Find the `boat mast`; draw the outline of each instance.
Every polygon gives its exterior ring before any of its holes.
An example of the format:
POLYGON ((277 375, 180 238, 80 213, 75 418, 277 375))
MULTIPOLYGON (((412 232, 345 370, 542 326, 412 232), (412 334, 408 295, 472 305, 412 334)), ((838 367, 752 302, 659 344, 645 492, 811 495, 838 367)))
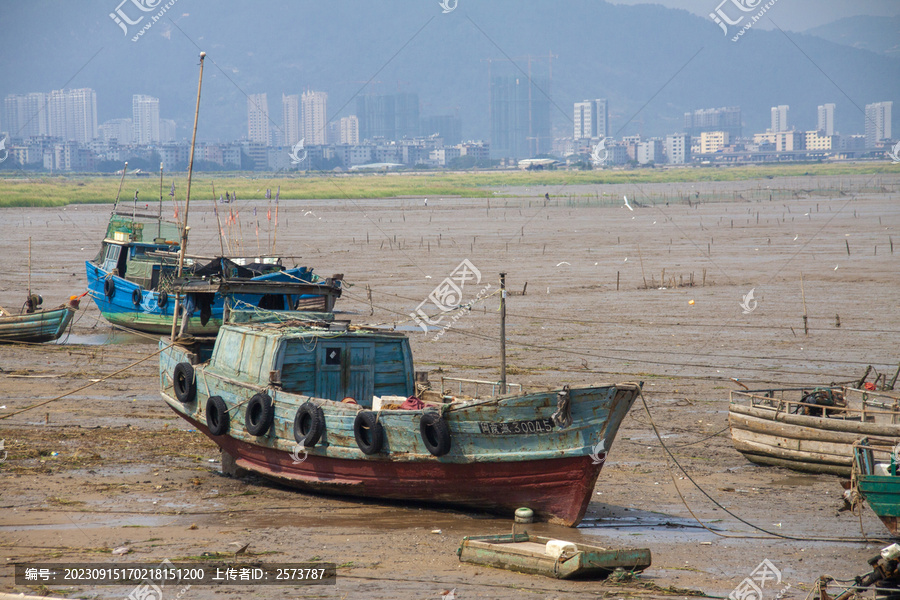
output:
MULTIPOLYGON (((203 68, 206 52, 200 52, 200 67, 197 97, 188 172, 186 199, 184 214, 184 225, 182 226, 179 257, 176 276, 182 278, 184 260, 186 251, 188 231, 188 222, 189 206, 193 164, 201 94, 203 68)), ((180 295, 176 291, 176 296, 173 311, 173 319, 171 335, 172 341, 175 341, 177 325, 180 295)))
POLYGON ((157 238, 161 237, 162 204, 163 202, 162 194, 163 178, 163 164, 161 161, 160 166, 160 171, 159 194, 159 203, 158 226, 158 231, 157 238))
POLYGON ((500 341, 501 365, 500 394, 505 396, 506 390, 507 377, 506 360, 506 272, 500 272, 500 287, 501 291, 500 306, 500 341))
POLYGON ((28 242, 28 284, 27 291, 29 302, 31 298, 31 268, 32 250, 31 252, 32 239, 33 238, 29 237, 28 242))
POLYGON ((115 200, 113 212, 115 213, 120 196, 124 181, 124 178, 127 171, 128 162, 126 160, 122 173, 122 177, 120 178, 120 182, 119 186, 115 200))

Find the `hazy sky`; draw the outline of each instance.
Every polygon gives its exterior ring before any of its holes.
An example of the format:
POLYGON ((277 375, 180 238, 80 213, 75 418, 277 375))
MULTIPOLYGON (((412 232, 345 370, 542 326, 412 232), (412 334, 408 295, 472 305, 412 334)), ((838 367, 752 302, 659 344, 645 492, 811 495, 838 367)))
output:
MULTIPOLYGON (((842 18, 858 15, 887 16, 900 15, 900 3, 896 0, 779 0, 767 14, 782 30, 801 31, 829 23, 842 18)), ((721 0, 607 0, 615 4, 659 4, 667 7, 684 9, 706 18, 719 4, 721 0)), ((760 26, 767 29, 773 27, 768 19, 762 19, 760 26)))

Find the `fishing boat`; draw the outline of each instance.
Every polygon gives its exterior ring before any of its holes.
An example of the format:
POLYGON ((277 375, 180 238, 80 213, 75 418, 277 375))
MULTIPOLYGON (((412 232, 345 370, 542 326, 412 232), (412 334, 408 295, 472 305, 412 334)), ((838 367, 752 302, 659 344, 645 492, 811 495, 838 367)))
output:
POLYGON ((893 536, 898 536, 898 518, 900 518, 900 479, 897 440, 868 437, 861 439, 853 445, 853 466, 851 480, 851 497, 857 502, 867 502, 872 510, 881 520, 893 536))
POLYGON ((86 262, 89 293, 105 319, 116 326, 156 334, 170 332, 174 308, 174 296, 177 291, 176 278, 181 283, 190 279, 204 284, 225 281, 252 281, 309 284, 320 284, 321 293, 298 294, 289 292, 274 294, 247 293, 238 295, 214 294, 188 295, 182 305, 187 316, 183 331, 188 334, 204 336, 214 335, 223 322, 226 305, 245 308, 256 307, 268 310, 290 310, 301 306, 308 309, 330 311, 340 292, 342 275, 323 280, 306 267, 285 268, 280 257, 187 257, 181 279, 177 277, 181 234, 181 224, 167 221, 156 215, 118 209, 112 212, 98 256, 86 262))
POLYGON ((509 383, 499 387, 503 395, 475 396, 454 395, 442 389, 417 392, 409 338, 400 332, 351 324, 330 314, 233 311, 212 345, 196 340, 160 341, 160 381, 162 397, 173 410, 221 447, 223 470, 236 475, 246 470, 303 490, 369 498, 449 504, 505 513, 526 505, 540 518, 575 527, 585 514, 597 480, 623 418, 641 391, 638 383, 565 388, 549 392, 511 393, 509 383))
POLYGON ((79 305, 79 296, 71 296, 67 303, 52 309, 40 309, 43 300, 39 294, 29 294, 20 314, 14 314, 0 307, 0 343, 42 343, 59 339, 65 331, 79 305))
POLYGON ((457 551, 459 561, 562 579, 606 578, 617 569, 633 572, 643 571, 651 565, 651 551, 647 549, 608 549, 593 545, 564 541, 526 533, 479 536, 466 536, 457 551))
POLYGON ((832 474, 846 477, 850 475, 853 461, 852 444, 862 436, 876 436, 900 442, 900 399, 899 395, 840 386, 829 387, 776 389, 730 392, 729 421, 734 447, 748 459, 757 464, 783 467, 802 472, 832 474))

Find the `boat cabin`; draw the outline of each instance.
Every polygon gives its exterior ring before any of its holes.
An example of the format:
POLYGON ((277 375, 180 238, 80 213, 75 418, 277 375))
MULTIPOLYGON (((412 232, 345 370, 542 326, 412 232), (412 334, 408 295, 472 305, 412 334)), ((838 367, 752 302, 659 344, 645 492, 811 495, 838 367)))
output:
POLYGON ((400 333, 385 331, 350 329, 347 323, 323 323, 320 327, 252 326, 225 325, 221 328, 210 363, 211 372, 258 386, 272 385, 285 392, 340 402, 350 398, 363 408, 371 408, 374 396, 411 396, 415 393, 414 370, 408 337, 400 333))

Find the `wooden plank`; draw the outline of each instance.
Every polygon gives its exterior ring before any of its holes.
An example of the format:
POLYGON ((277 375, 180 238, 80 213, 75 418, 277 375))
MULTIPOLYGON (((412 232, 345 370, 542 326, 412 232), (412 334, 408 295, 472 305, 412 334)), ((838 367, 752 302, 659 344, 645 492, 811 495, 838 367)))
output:
POLYGON ((748 453, 744 453, 745 458, 756 464, 779 467, 807 473, 818 474, 826 474, 844 477, 849 477, 851 473, 851 466, 845 466, 829 465, 817 463, 810 463, 748 453))
POLYGON ((736 436, 734 436, 733 441, 735 448, 741 452, 749 452, 755 454, 768 454, 775 457, 811 463, 815 463, 839 465, 850 465, 852 461, 849 450, 845 456, 781 448, 736 436))
POLYGON ((728 417, 731 428, 797 440, 812 440, 842 444, 852 444, 860 438, 860 433, 833 431, 770 420, 731 412, 728 417))
POLYGON ((827 431, 837 431, 857 433, 861 437, 867 435, 887 437, 900 437, 900 424, 882 424, 817 417, 777 413, 773 410, 769 410, 732 403, 729 408, 729 412, 747 415, 769 420, 810 427, 827 431))

